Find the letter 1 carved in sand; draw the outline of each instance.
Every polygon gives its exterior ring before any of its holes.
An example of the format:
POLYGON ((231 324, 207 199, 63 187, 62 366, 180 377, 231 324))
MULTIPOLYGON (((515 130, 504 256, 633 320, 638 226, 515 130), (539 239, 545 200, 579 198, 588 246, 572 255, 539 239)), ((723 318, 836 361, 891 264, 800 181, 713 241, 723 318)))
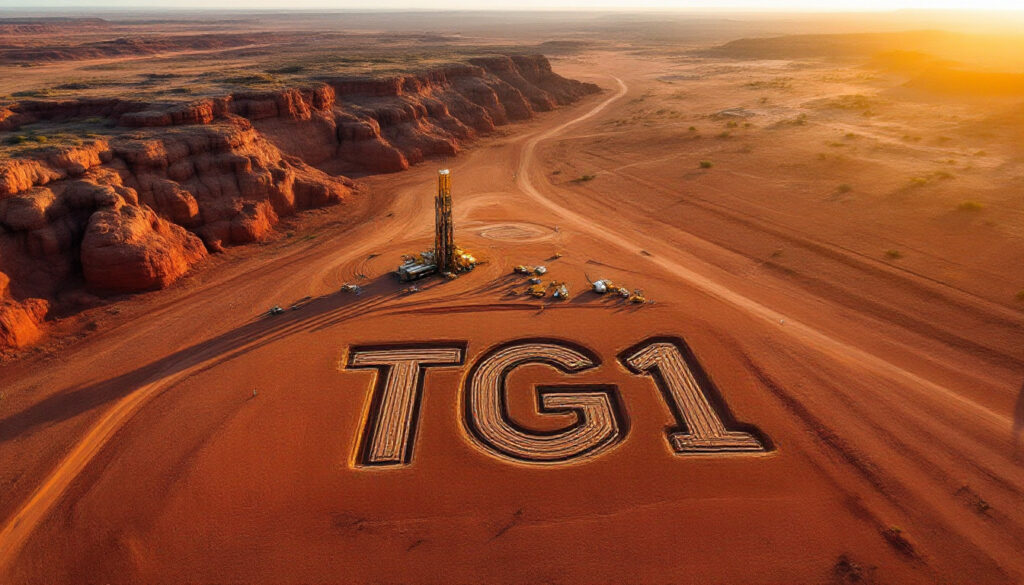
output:
POLYGON ((680 340, 664 340, 656 339, 647 341, 622 354, 620 360, 635 373, 645 373, 653 378, 679 425, 668 437, 672 447, 677 454, 739 452, 762 452, 767 450, 765 442, 752 432, 727 429, 721 417, 729 415, 715 388, 687 346, 680 340), (709 396, 717 401, 717 408, 710 403, 709 396))

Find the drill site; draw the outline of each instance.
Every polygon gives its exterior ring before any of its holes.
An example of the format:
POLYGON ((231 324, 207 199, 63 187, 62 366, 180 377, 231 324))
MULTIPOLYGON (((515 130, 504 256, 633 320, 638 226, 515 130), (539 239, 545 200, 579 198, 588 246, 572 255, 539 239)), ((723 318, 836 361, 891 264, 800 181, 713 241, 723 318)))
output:
POLYGON ((867 0, 842 13, 681 10, 513 9, 345 7, 301 0, 267 11, 204 0, 202 10, 144 8, 45 12, 42 0, 0 19, 0 585, 154 584, 525 585, 1016 585, 1024 582, 1024 171, 1020 128, 1024 128, 1024 20, 969 18, 891 6, 872 14, 867 0))

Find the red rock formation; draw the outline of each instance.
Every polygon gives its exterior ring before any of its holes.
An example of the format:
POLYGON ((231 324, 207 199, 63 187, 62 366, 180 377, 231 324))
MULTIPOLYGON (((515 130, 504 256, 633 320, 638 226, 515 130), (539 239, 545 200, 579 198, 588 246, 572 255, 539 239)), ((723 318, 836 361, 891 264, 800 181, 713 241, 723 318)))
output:
POLYGON ((0 267, 5 291, 9 275, 11 294, 0 296, 0 347, 31 343, 39 333, 34 323, 46 315, 47 305, 32 298, 56 298, 58 292, 80 281, 96 292, 131 292, 164 287, 184 274, 210 251, 265 238, 283 216, 339 202, 349 194, 352 182, 342 176, 323 172, 370 173, 399 171, 434 155, 455 156, 467 142, 501 125, 574 100, 599 88, 557 76, 542 55, 482 58, 417 74, 385 78, 330 78, 307 86, 271 91, 248 91, 186 103, 146 103, 115 99, 24 101, 0 109, 0 133, 28 123, 104 116, 124 130, 80 145, 39 148, 32 156, 0 161, 0 267))
POLYGON ((44 319, 48 311, 49 304, 46 300, 33 298, 20 303, 9 300, 0 300, 0 349, 7 348, 21 348, 32 344, 39 340, 42 335, 40 324, 44 319))
POLYGON ((102 290, 118 292, 129 292, 163 287, 177 279, 207 254, 198 237, 188 232, 183 228, 160 218, 147 206, 116 205, 104 208, 92 214, 81 245, 81 259, 84 276, 91 285, 102 290))

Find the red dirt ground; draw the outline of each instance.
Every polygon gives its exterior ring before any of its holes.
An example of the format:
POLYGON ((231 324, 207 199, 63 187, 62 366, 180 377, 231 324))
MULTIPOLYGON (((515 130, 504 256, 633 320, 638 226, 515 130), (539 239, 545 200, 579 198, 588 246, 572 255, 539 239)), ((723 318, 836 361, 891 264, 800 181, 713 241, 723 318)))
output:
POLYGON ((313 217, 296 235, 232 254, 168 289, 86 313, 96 330, 77 342, 2 365, 5 398, 0 409, 0 575, 9 583, 111 582, 566 583, 1019 583, 1024 576, 1024 476, 1019 439, 1024 372, 1024 316, 1013 294, 1023 287, 1022 201, 1003 190, 1021 177, 1018 146, 986 136, 939 140, 1015 102, 987 102, 977 120, 965 119, 963 102, 915 101, 856 68, 801 67, 774 60, 737 64, 598 52, 556 62, 559 74, 600 84, 605 91, 482 140, 457 157, 358 180, 362 195, 313 217), (530 365, 510 375, 509 414, 526 426, 552 430, 572 419, 537 414, 533 384, 616 384, 630 430, 621 444, 591 459, 554 466, 519 464, 493 456, 473 442, 463 422, 463 386, 471 365, 490 348, 515 339, 565 339, 598 355, 599 367, 571 377, 544 365, 530 365), (673 455, 664 434, 674 421, 650 379, 631 374, 615 360, 618 353, 654 335, 685 338, 737 420, 756 426, 774 445, 768 454, 673 455), (389 470, 353 465, 375 374, 344 368, 351 346, 404 342, 468 342, 465 366, 428 370, 412 462, 389 470), (431 247, 435 171, 452 168, 458 242, 486 262, 454 281, 431 280, 409 296, 390 275, 402 254, 431 247), (573 298, 567 302, 508 295, 524 288, 511 273, 515 264, 547 264, 550 278, 569 282, 573 298), (585 274, 643 288, 654 304, 635 306, 587 292, 585 274), (826 100, 863 92, 887 96, 871 117, 826 100), (261 313, 308 297, 299 309, 271 318, 261 313), (746 119, 712 116, 735 106, 755 113, 746 119), (348 281, 363 285, 361 296, 338 291, 348 281), (979 200, 980 212, 957 208, 966 199, 979 200))

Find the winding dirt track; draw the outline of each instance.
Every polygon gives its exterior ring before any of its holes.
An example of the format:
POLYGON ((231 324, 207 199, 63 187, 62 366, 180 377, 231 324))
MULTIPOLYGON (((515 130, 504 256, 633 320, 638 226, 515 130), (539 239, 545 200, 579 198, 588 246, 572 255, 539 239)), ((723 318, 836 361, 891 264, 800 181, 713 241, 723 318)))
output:
MULTIPOLYGON (((808 325, 792 319, 734 291, 668 258, 641 255, 642 261, 660 267, 677 279, 744 310, 770 323, 784 325, 782 330, 810 347, 858 361, 862 366, 874 372, 909 384, 909 388, 925 394, 936 393, 954 402, 958 408, 968 408, 992 430, 1004 430, 1011 425, 1011 417, 997 413, 950 390, 903 369, 883 359, 827 335, 808 325)), ((628 239, 620 235, 616 227, 603 224, 600 217, 586 217, 559 205, 542 194, 530 181, 531 165, 535 159, 534 151, 539 143, 557 136, 567 128, 592 117, 627 93, 629 87, 616 76, 615 81, 619 88, 613 96, 585 114, 529 139, 525 144, 517 176, 517 187, 564 220, 570 222, 573 228, 614 245, 631 254, 639 254, 653 243, 650 239, 628 239)))
MULTIPOLYGON (((1024 472, 1011 462, 1011 418, 925 367, 929 347, 901 338, 917 357, 881 356, 860 328, 837 335, 857 311, 813 313, 774 309, 788 299, 769 290, 751 292, 675 246, 669 235, 646 231, 641 215, 606 216, 599 205, 544 177, 542 149, 569 129, 595 121, 631 91, 625 80, 613 76, 617 89, 580 113, 568 108, 532 121, 521 134, 495 140, 452 161, 456 194, 456 226, 469 226, 476 236, 459 235, 489 262, 452 283, 424 284, 422 293, 406 297, 386 273, 400 253, 430 246, 432 168, 363 181, 378 200, 369 209, 343 210, 366 220, 229 264, 200 283, 140 300, 137 313, 71 350, 59 368, 8 369, 18 389, 47 388, 52 395, 0 420, 4 460, 21 466, 9 481, 19 499, 1 503, 0 562, 0 581, 50 582, 71 574, 85 581, 238 582, 498 582, 582 581, 596 573, 618 582, 775 582, 824 582, 835 563, 851 554, 891 582, 921 583, 977 577, 979 582, 1015 582, 1024 572, 1019 546, 1024 540, 1024 472), (546 476, 490 457, 470 446, 460 423, 459 372, 430 374, 423 410, 422 441, 408 470, 370 474, 344 466, 368 407, 365 372, 338 372, 346 345, 437 339, 469 340, 469 356, 512 338, 561 337, 592 348, 606 360, 586 382, 617 381, 627 399, 632 438, 587 464, 548 468, 546 476), (780 447, 775 454, 682 460, 665 448, 665 412, 648 383, 614 367, 614 355, 644 337, 685 332, 740 419, 757 425, 780 447), (503 294, 518 285, 507 273, 525 259, 548 260, 560 279, 599 269, 642 281, 659 304, 635 311, 580 292, 569 304, 544 303, 503 294), (276 320, 256 316, 269 306, 307 297, 300 309, 276 320), (336 292, 340 285, 368 275, 359 298, 336 292), (556 572, 546 572, 552 558, 576 559, 556 572), (440 558, 457 572, 443 578, 434 572, 440 558), (679 545, 680 531, 701 535, 679 545), (516 222, 535 227, 519 238, 516 222), (325 392, 341 379, 346 392, 325 392)), ((512 412, 528 416, 534 400, 528 393, 510 399, 512 412)), ((729 255, 701 240, 711 254, 729 255)))

